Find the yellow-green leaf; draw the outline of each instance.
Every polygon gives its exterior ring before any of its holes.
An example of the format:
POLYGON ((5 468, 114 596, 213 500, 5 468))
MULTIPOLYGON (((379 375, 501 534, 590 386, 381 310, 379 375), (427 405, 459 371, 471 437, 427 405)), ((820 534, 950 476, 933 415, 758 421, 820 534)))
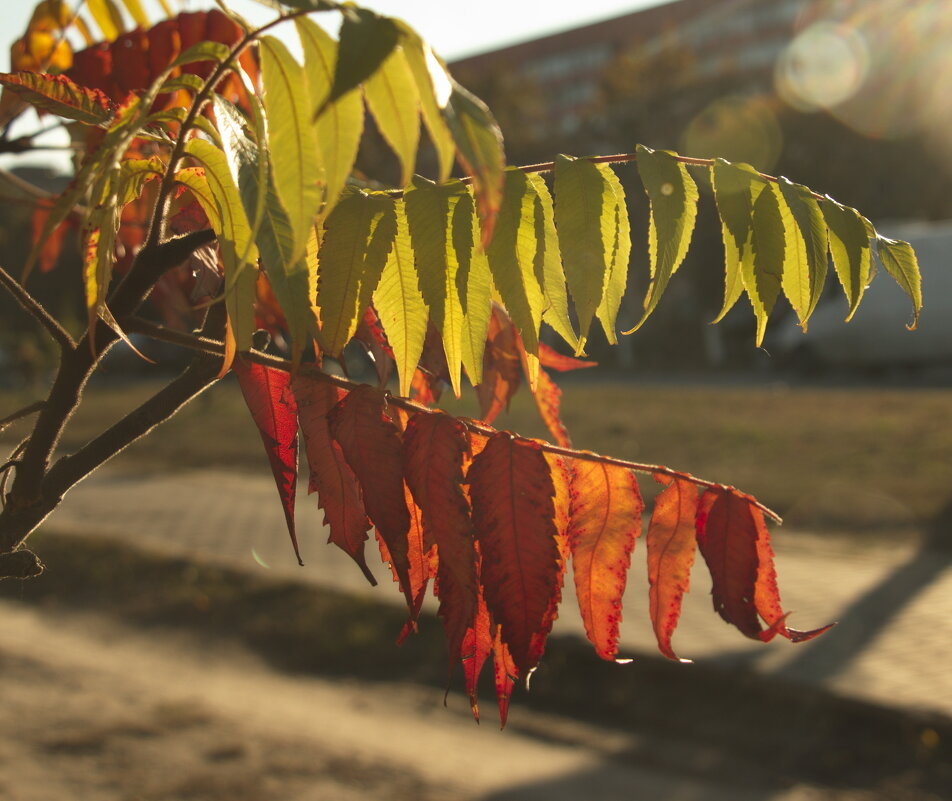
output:
POLYGON ((780 293, 785 255, 785 235, 779 191, 775 184, 768 184, 760 193, 753 207, 751 241, 752 259, 744 262, 744 285, 752 304, 757 321, 756 342, 758 347, 762 344, 767 319, 780 293))
POLYGON ((422 116, 438 159, 439 181, 444 182, 448 179, 452 170, 457 146, 443 116, 452 94, 452 79, 447 70, 430 48, 417 34, 407 29, 404 34, 403 47, 407 62, 414 77, 420 98, 422 116))
POLYGON ((123 0, 125 7, 134 20, 137 26, 144 30, 150 28, 150 21, 140 0, 123 0))
MULTIPOLYGON (((218 237, 221 257, 225 272, 225 304, 239 350, 250 349, 255 328, 254 307, 256 288, 258 251, 252 239, 252 231, 244 211, 238 188, 232 176, 224 153, 209 142, 195 138, 186 143, 185 152, 204 166, 209 189, 218 214, 207 214, 218 237)), ((200 202, 202 196, 196 195, 200 202)))
POLYGON ((912 324, 906 327, 913 331, 917 326, 922 305, 921 282, 920 270, 914 250, 907 242, 877 236, 877 250, 884 269, 897 283, 910 298, 913 305, 914 319, 912 324))
POLYGON ((58 116, 78 121, 87 125, 105 125, 112 119, 114 111, 112 102, 101 91, 80 86, 64 75, 53 76, 42 73, 24 72, 11 73, 0 73, 0 84, 9 89, 36 107, 50 112, 58 116))
POLYGON ((527 175, 517 168, 506 169, 503 199, 498 216, 495 234, 487 249, 487 254, 494 285, 522 338, 527 353, 538 357, 538 335, 544 303, 542 288, 535 272, 536 253, 543 244, 537 239, 536 218, 537 193, 530 191, 527 175))
POLYGON ((537 174, 531 174, 527 176, 529 190, 536 194, 535 220, 538 248, 536 256, 536 275, 543 287, 545 303, 543 318, 573 349, 577 348, 579 343, 569 315, 567 291, 554 215, 553 201, 543 178, 537 174))
POLYGON ((457 202, 452 214, 452 246, 458 267, 456 277, 456 282, 462 314, 462 336, 461 353, 462 363, 472 384, 476 385, 482 382, 483 358, 491 312, 492 283, 488 261, 479 240, 479 222, 472 193, 468 190, 457 202))
POLYGON ((725 251, 725 293, 723 307, 712 323, 718 323, 735 304, 743 291, 743 264, 752 260, 751 241, 751 219, 753 205, 766 183, 751 166, 744 164, 733 164, 722 159, 715 159, 711 169, 711 177, 717 209, 722 222, 722 233, 725 251))
POLYGON ((102 33, 105 40, 112 41, 125 31, 125 24, 121 12, 112 0, 87 0, 86 4, 89 11, 102 33))
POLYGON ((829 231, 829 243, 835 269, 849 302, 849 310, 846 321, 851 319, 870 280, 871 255, 868 232, 862 218, 856 210, 842 205, 827 196, 821 206, 822 212, 829 231))
POLYGON ((782 282, 783 290, 797 314, 804 332, 824 289, 827 272, 827 253, 828 245, 826 225, 818 204, 811 191, 805 187, 780 178, 778 184, 782 201, 781 210, 786 236, 786 256, 782 282))
POLYGON ((603 296, 596 312, 607 338, 609 344, 617 344, 615 326, 618 313, 626 288, 631 249, 630 221, 623 188, 617 176, 608 164, 596 165, 603 177, 607 188, 603 213, 609 215, 608 228, 615 228, 615 236, 608 265, 603 296))
POLYGON ((684 260, 688 250, 696 218, 698 191, 685 166, 670 152, 654 150, 638 145, 636 149, 638 170, 650 202, 649 241, 650 283, 644 303, 645 312, 642 318, 632 331, 640 327, 656 307, 671 278, 684 260))
POLYGON ((419 143, 420 121, 419 93, 402 48, 397 46, 383 63, 364 83, 364 94, 368 107, 376 122, 381 135, 397 156, 401 166, 401 186, 406 186, 412 177, 419 143))
POLYGON ((287 48, 280 40, 269 36, 260 41, 264 107, 266 112, 269 150, 271 156, 273 180, 278 194, 288 215, 294 236, 293 260, 297 261, 305 251, 309 229, 323 201, 323 170, 314 127, 308 115, 309 100, 303 68, 293 58, 287 48))
POLYGON ((467 188, 459 181, 438 185, 418 176, 405 194, 405 205, 422 295, 430 310, 431 318, 441 336, 452 386, 456 397, 460 396, 463 330, 463 312, 457 280, 459 262, 453 242, 452 221, 456 206, 462 197, 468 197, 467 188))
POLYGON ((367 9, 351 7, 343 10, 343 22, 340 30, 338 55, 331 92, 317 112, 322 115, 327 105, 342 97, 369 78, 383 63, 400 42, 401 32, 395 20, 381 16, 367 9))
POLYGON ((378 283, 396 235, 396 215, 393 198, 359 191, 345 193, 325 223, 324 239, 320 251, 320 268, 317 291, 317 302, 322 320, 321 343, 328 355, 337 358, 356 330, 358 320, 378 283))
POLYGON ((602 301, 617 234, 617 221, 613 206, 615 197, 599 167, 587 160, 561 155, 556 158, 554 173, 555 199, 555 220, 568 288, 573 300, 579 324, 579 335, 575 355, 583 353, 592 321, 602 301))
MULTIPOLYGON (((325 203, 322 213, 325 217, 337 202, 354 165, 364 125, 364 111, 359 88, 355 88, 327 106, 314 125, 318 146, 325 166, 325 203)), ((295 21, 303 48, 308 89, 311 105, 311 117, 330 94, 333 82, 338 46, 333 38, 307 17, 299 17, 295 21)))
POLYGON ((373 295, 375 307, 394 355, 400 383, 400 395, 409 396, 410 385, 423 348, 429 311, 420 291, 404 203, 402 199, 395 204, 396 224, 396 236, 378 285, 373 295))

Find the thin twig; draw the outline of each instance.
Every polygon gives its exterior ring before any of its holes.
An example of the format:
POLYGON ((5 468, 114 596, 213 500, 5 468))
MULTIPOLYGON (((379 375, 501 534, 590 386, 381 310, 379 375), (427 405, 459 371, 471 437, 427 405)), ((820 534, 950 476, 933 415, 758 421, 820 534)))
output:
MULTIPOLYGON (((553 445, 543 441, 534 440, 545 451, 552 454, 584 461, 626 468, 642 474, 666 476, 686 481, 703 488, 722 491, 728 489, 726 485, 699 478, 689 473, 664 466, 641 463, 553 445)), ((140 333, 168 343, 217 355, 225 353, 223 343, 185 333, 171 331, 163 327, 138 318, 127 319, 125 326, 127 331, 140 333)), ((240 355, 244 360, 292 373, 292 363, 288 360, 256 351, 242 351, 240 355)), ((389 403, 413 413, 439 413, 440 410, 430 408, 408 398, 388 394, 389 403)), ((308 369, 308 375, 348 391, 355 389, 358 383, 314 369, 308 369)), ((497 432, 493 427, 467 418, 459 418, 469 431, 489 436, 497 432)), ((754 500, 753 505, 779 524, 783 520, 772 509, 754 500)))
POLYGON ((26 289, 0 266, 0 282, 26 311, 32 315, 48 332, 64 351, 74 350, 76 343, 70 335, 60 324, 26 289))
POLYGON ((14 422, 22 418, 41 410, 45 405, 45 401, 37 401, 29 405, 0 420, 0 432, 14 422))

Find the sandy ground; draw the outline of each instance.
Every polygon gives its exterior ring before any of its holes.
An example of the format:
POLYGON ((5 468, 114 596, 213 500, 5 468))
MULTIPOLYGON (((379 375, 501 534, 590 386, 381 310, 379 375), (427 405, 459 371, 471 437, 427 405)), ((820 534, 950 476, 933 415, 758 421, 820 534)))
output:
POLYGON ((714 783, 610 757, 626 750, 628 736, 561 719, 538 716, 520 730, 500 732, 492 725, 475 726, 462 699, 452 696, 446 709, 434 688, 325 679, 277 672, 237 645, 205 643, 181 630, 139 632, 99 616, 48 610, 1 601, 0 672, 3 684, 0 712, 0 799, 7 801, 156 801, 168 799, 313 801, 467 799, 505 800, 562 799, 664 799, 670 801, 744 801, 754 799, 865 801, 885 796, 858 791, 829 791, 800 786, 779 791, 747 786, 743 780, 714 783), (527 736, 530 727, 544 736, 527 736))

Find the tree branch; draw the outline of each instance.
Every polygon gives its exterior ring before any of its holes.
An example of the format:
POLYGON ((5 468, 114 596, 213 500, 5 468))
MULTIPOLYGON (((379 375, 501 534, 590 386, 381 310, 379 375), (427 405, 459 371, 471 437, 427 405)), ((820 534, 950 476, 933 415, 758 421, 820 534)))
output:
MULTIPOLYGON (((684 471, 680 471, 661 465, 646 464, 558 446, 542 441, 534 440, 545 451, 552 454, 584 461, 622 467, 647 475, 662 475, 686 481, 703 488, 718 490, 726 490, 726 485, 702 479, 684 471)), ((144 334, 158 340, 219 356, 225 352, 223 343, 188 334, 168 331, 162 327, 134 317, 127 322, 127 330, 144 334)), ((240 356, 245 360, 287 372, 293 372, 292 363, 288 360, 255 351, 241 351, 240 356)), ((348 391, 355 389, 360 383, 326 373, 313 366, 306 365, 299 368, 315 379, 327 382, 348 391)), ((440 413, 439 409, 433 409, 407 398, 388 393, 388 402, 411 413, 440 413)), ((458 418, 469 431, 489 436, 498 432, 493 427, 470 419, 458 418)), ((777 523, 782 523, 782 519, 775 511, 755 500, 752 504, 777 523)))
POLYGON ((14 422, 22 418, 41 410, 45 405, 45 401, 37 401, 5 417, 0 420, 0 432, 14 422))
POLYGON ((0 281, 22 308, 30 314, 47 330, 63 351, 69 351, 75 349, 76 343, 70 335, 50 313, 17 281, 0 266, 0 281))

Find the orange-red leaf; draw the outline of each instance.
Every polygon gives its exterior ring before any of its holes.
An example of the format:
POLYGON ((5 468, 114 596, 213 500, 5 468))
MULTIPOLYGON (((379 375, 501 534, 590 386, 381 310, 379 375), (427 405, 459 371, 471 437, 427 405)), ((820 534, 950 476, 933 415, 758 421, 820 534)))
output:
POLYGON ((103 125, 113 118, 114 109, 108 98, 100 90, 79 85, 63 74, 54 76, 42 73, 26 72, 0 73, 0 83, 36 107, 50 112, 56 115, 91 125, 103 125))
POLYGON ((644 506, 634 474, 628 469, 601 463, 577 460, 573 464, 569 537, 577 596, 587 635, 601 659, 612 660, 616 657, 622 604, 632 550, 641 531, 641 516, 644 506))
POLYGON ((551 625, 550 604, 558 589, 559 561, 553 505, 554 488, 548 465, 538 444, 516 439, 506 432, 496 432, 473 462, 468 472, 474 524, 482 558, 481 579, 487 606, 494 624, 499 624, 516 666, 521 674, 527 674, 535 665, 533 641, 546 632, 546 620, 551 625))
POLYGON ((478 595, 478 603, 476 615, 470 627, 466 631, 461 648, 462 661, 467 693, 469 697, 474 718, 479 722, 478 695, 478 680, 487 659, 493 648, 493 637, 491 632, 489 615, 481 590, 478 595))
POLYGON ((562 372, 598 366, 596 362, 581 360, 570 356, 566 356, 559 353, 554 349, 544 343, 539 342, 539 354, 540 364, 544 367, 562 372))
POLYGON ((356 477, 346 461, 340 447, 332 438, 327 416, 345 394, 328 382, 316 380, 301 372, 293 379, 292 388, 298 404, 299 416, 310 473, 309 492, 318 492, 318 504, 325 512, 324 524, 330 528, 329 542, 336 545, 353 558, 371 584, 375 586, 376 580, 366 564, 365 547, 368 529, 372 526, 366 514, 356 477))
POLYGON ((668 659, 678 659, 672 648, 671 639, 679 620, 683 596, 689 590, 690 574, 696 550, 695 520, 697 515, 698 495, 696 486, 687 481, 658 474, 654 478, 666 487, 656 498, 646 539, 649 586, 649 612, 660 650, 668 659))
POLYGON ((290 387, 290 375, 286 372, 253 363, 236 360, 233 367, 246 403, 258 428, 268 456, 283 508, 288 529, 298 562, 302 565, 294 524, 294 511, 297 477, 298 443, 298 414, 296 401, 290 387))
POLYGON ((512 690, 520 675, 507 644, 502 640, 501 626, 497 626, 492 648, 493 652, 495 685, 500 716, 500 727, 504 729, 508 716, 508 711, 512 690))
POLYGON ((698 545, 709 569, 713 581, 712 592, 714 608, 724 620, 734 625, 746 636, 758 639, 762 630, 755 601, 755 588, 757 581, 759 559, 757 548, 758 530, 750 511, 751 505, 747 498, 730 489, 718 490, 708 489, 700 499, 696 520, 698 545))
MULTIPOLYGON (((409 611, 408 619, 397 639, 397 644, 402 645, 408 635, 416 630, 416 622, 424 600, 429 581, 437 575, 438 559, 435 547, 424 543, 424 528, 422 511, 415 502, 409 488, 404 484, 406 502, 410 516, 410 527, 407 534, 407 540, 410 586, 413 601, 409 611)), ((387 548, 378 531, 377 536, 382 558, 385 562, 390 563, 394 581, 399 581, 392 559, 387 548)))
POLYGON ((417 414, 408 423, 404 438, 405 470, 406 481, 423 513, 424 542, 437 545, 439 557, 437 588, 440 601, 439 614, 443 619, 449 646, 450 671, 461 657, 463 641, 467 631, 473 624, 477 609, 477 582, 473 527, 467 502, 461 488, 463 477, 463 458, 469 447, 465 426, 457 419, 441 414, 417 414))
POLYGON ((533 395, 541 417, 556 443, 563 447, 571 447, 571 441, 567 430, 560 417, 560 403, 562 392, 545 370, 540 369, 537 376, 536 385, 533 395))
POLYGON ((520 385, 522 371, 517 340, 518 335, 514 325, 502 309, 494 304, 487 334, 487 343, 483 358, 483 381, 475 388, 479 399, 482 419, 490 424, 503 409, 508 409, 509 403, 520 385))
POLYGON ((385 414, 386 400, 384 393, 368 385, 360 385, 349 393, 332 411, 329 416, 331 433, 341 448, 360 485, 366 511, 386 544, 408 605, 412 608, 413 600, 409 571, 407 536, 410 526, 410 515, 405 501, 401 441, 397 428, 385 414))

